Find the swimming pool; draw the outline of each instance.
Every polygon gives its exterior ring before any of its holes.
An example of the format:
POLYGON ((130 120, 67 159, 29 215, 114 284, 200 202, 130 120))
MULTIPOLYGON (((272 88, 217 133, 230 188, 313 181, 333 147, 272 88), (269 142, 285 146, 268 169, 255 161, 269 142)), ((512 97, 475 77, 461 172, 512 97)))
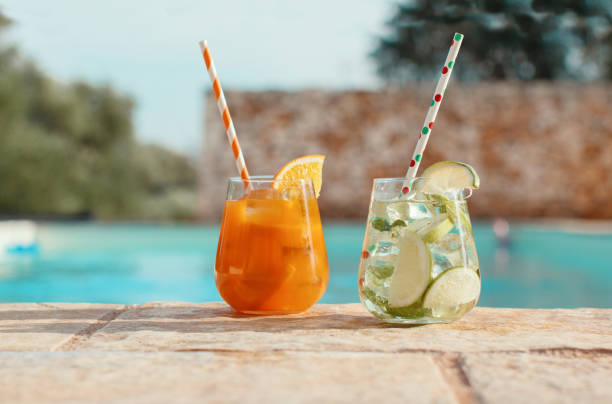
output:
MULTIPOLYGON (((188 301, 199 302, 220 300, 214 284, 213 271, 219 227, 207 226, 173 226, 118 224, 42 224, 39 229, 40 250, 37 255, 25 254, 0 259, 0 302, 86 302, 135 304, 150 301, 188 301)), ((612 307, 612 228, 609 234, 580 234, 520 224, 511 224, 511 245, 507 248, 500 248, 489 223, 475 223, 474 229, 482 272, 482 291, 479 306, 548 308, 563 307, 612 307)), ((330 285, 321 303, 359 302, 356 285, 363 230, 362 224, 327 224, 324 229, 330 264, 330 285)))

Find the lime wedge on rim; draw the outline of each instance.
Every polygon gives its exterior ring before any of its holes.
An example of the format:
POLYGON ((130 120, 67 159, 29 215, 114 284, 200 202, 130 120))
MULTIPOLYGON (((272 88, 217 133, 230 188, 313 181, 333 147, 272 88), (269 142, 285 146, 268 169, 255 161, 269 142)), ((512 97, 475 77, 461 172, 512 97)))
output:
POLYGON ((422 191, 429 193, 439 193, 447 190, 471 188, 476 190, 480 185, 480 180, 474 168, 465 163, 453 161, 441 161, 430 166, 422 172, 422 177, 429 179, 424 183, 422 191))
POLYGON ((478 298, 480 293, 480 278, 474 270, 466 267, 454 267, 448 269, 439 275, 433 282, 426 293, 423 303, 423 307, 435 310, 436 309, 452 308, 465 303, 468 303, 478 298))
POLYGON ((395 268, 391 278, 388 303, 390 307, 401 307, 409 305, 420 299, 430 280, 433 263, 431 254, 425 243, 420 236, 413 232, 407 231, 401 238, 399 242, 399 254, 395 268))

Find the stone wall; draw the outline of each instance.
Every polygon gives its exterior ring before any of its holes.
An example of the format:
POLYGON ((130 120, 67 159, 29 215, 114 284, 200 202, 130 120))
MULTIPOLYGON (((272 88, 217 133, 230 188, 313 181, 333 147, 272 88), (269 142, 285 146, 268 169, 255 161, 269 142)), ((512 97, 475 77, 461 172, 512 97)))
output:
MULTIPOLYGON (((612 218, 612 85, 516 83, 461 85, 455 82, 448 89, 421 166, 425 167, 439 160, 459 160, 473 165, 481 176, 481 189, 475 192, 470 203, 471 216, 612 218)), ((376 92, 311 90, 296 92, 248 92, 228 91, 226 95, 251 174, 272 174, 289 160, 304 154, 326 154, 323 188, 319 202, 322 214, 325 218, 365 220, 373 177, 401 176, 405 173, 431 96, 432 86, 428 84, 376 92)), ((228 178, 237 174, 212 93, 208 93, 205 105, 205 142, 201 176, 200 203, 202 220, 220 221, 228 178)))

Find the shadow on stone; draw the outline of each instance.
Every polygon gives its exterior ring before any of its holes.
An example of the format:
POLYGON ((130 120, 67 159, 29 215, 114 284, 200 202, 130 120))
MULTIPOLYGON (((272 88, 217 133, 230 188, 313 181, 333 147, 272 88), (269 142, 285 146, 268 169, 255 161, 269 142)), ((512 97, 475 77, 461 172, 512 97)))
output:
POLYGON ((25 321, 54 319, 61 320, 77 320, 81 319, 86 320, 93 320, 98 318, 109 312, 113 311, 113 308, 93 308, 91 309, 52 309, 30 310, 16 310, 0 311, 0 321, 17 321, 21 320, 25 321))
MULTIPOLYGON (((352 314, 323 312, 316 308, 300 314, 279 316, 257 316, 241 314, 222 304, 211 306, 138 306, 122 313, 99 329, 98 333, 115 333, 147 331, 193 333, 260 332, 293 332, 301 330, 336 330, 395 328, 410 328, 416 326, 387 324, 367 314, 352 314)), ((0 312, 0 333, 34 333, 38 332, 73 333, 75 328, 87 328, 92 321, 100 320, 114 309, 67 309, 10 311, 0 312), (1 320, 8 320, 8 324, 2 324, 1 320)))

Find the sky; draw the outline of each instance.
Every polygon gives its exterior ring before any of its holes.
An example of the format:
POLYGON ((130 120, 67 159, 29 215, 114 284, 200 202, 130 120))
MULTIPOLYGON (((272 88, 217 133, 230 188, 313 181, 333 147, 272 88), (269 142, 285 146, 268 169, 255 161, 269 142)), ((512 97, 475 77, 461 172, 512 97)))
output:
POLYGON ((395 3, 390 0, 311 0, 307 1, 249 0, 202 1, 188 0, 159 1, 149 0, 116 0, 94 1, 66 0, 46 1, 0 0, 0 10, 15 22, 6 36, 18 46, 24 55, 33 59, 45 72, 62 81, 82 79, 99 84, 110 84, 136 100, 135 123, 137 136, 145 142, 162 144, 179 151, 193 154, 200 149, 203 133, 203 94, 210 86, 198 45, 198 40, 207 39, 224 89, 239 89, 374 88, 380 84, 376 77, 373 63, 367 56, 374 46, 377 35, 384 33, 384 23, 391 14, 395 3))

